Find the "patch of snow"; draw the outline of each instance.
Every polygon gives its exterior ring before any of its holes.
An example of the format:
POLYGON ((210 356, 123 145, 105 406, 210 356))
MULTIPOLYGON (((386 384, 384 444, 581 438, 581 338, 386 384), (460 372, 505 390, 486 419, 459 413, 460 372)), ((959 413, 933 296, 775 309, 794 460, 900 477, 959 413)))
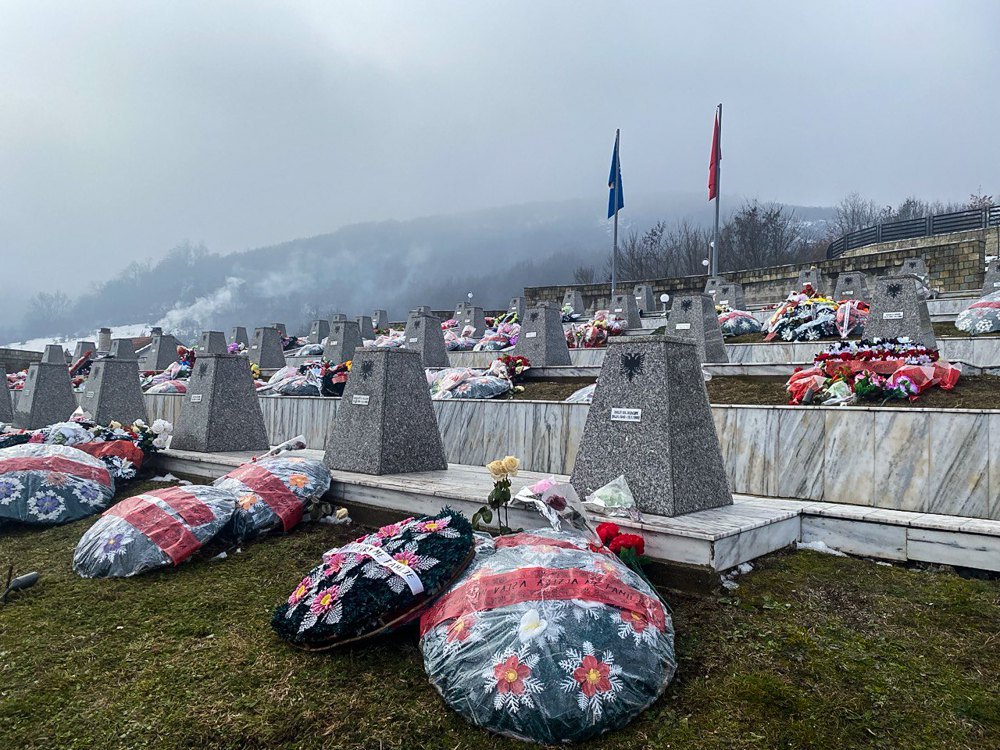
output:
POLYGON ((166 473, 168 474, 155 476, 148 481, 155 482, 172 482, 181 481, 176 477, 170 473, 166 473))
POLYGON ((746 562, 739 565, 736 570, 737 570, 738 574, 743 575, 750 573, 753 569, 753 565, 748 562, 746 562))
POLYGON ((847 556, 846 554, 838 550, 831 548, 822 541, 817 541, 813 542, 796 542, 796 549, 806 549, 825 554, 843 557, 847 556))
MULTIPOLYGON (((88 339, 97 342, 97 331, 72 337, 58 336, 42 337, 20 342, 12 342, 1 346, 7 348, 31 351, 43 352, 47 344, 61 344, 65 349, 73 350, 77 341, 88 339)), ((151 325, 143 323, 127 324, 115 326, 110 326, 112 338, 135 338, 149 335, 151 325)))
POLYGON ((213 560, 219 560, 219 561, 227 559, 228 555, 227 555, 226 551, 222 551, 217 555, 210 559, 213 560))
POLYGON ((739 588, 739 584, 733 580, 727 577, 724 577, 721 582, 723 587, 728 591, 732 591, 739 588))

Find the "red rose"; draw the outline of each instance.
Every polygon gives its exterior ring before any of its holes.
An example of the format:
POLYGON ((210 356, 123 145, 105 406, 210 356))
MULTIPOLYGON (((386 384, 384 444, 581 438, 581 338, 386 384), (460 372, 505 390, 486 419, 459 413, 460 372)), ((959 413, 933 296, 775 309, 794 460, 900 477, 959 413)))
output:
POLYGON ((641 536, 634 534, 621 534, 612 540, 609 546, 612 552, 620 555, 623 550, 632 548, 638 556, 644 554, 644 540, 641 536))
POLYGON ((596 529, 598 535, 604 545, 608 545, 617 537, 622 533, 619 528, 615 523, 605 522, 598 525, 596 529))

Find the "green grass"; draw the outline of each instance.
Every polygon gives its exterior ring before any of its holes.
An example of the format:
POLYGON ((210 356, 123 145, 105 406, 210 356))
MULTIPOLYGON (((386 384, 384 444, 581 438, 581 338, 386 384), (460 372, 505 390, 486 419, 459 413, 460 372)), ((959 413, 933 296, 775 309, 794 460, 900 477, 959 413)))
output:
MULTIPOLYGON (((20 571, 40 570, 42 581, 0 610, 0 748, 442 748, 522 748, 527 746, 477 730, 447 708, 427 681, 413 630, 349 649, 320 654, 298 653, 272 635, 268 620, 274 607, 325 550, 357 532, 319 524, 257 543, 223 562, 199 558, 175 570, 130 580, 89 581, 77 578, 69 568, 74 545, 91 520, 59 528, 8 532, 0 540, 0 563, 13 560, 20 571)), ((678 635, 679 674, 662 698, 625 730, 603 737, 587 747, 628 748, 977 748, 1000 747, 1000 582, 965 580, 951 573, 915 571, 801 551, 764 559, 728 597, 671 596, 678 635)))

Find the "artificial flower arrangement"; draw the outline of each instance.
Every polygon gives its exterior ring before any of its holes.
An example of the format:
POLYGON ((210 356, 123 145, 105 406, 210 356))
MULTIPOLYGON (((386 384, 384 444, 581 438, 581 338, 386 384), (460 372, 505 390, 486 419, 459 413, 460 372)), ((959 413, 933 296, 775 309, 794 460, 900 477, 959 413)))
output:
POLYGON ((936 385, 945 390, 951 390, 958 381, 960 370, 941 358, 937 349, 925 347, 906 337, 901 338, 837 342, 815 356, 813 366, 809 368, 797 368, 785 386, 791 395, 790 404, 811 403, 831 405, 855 403, 859 400, 880 401, 884 402, 894 399, 915 400, 925 390, 936 385))
POLYGON ((502 355, 495 360, 490 369, 492 371, 496 371, 503 372, 505 377, 515 384, 523 380, 523 375, 531 366, 530 361, 526 357, 519 355, 515 356, 509 355, 502 355))
POLYGON ((770 341, 777 337, 785 341, 813 341, 837 335, 836 324, 837 303, 833 299, 816 294, 810 285, 806 285, 801 292, 791 294, 781 306, 773 313, 766 326, 768 332, 764 341, 770 341))

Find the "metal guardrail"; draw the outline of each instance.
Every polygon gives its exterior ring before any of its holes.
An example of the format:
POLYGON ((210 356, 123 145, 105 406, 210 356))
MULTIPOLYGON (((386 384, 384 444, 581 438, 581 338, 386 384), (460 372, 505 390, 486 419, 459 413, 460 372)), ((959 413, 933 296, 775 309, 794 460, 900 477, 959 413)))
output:
POLYGON ((1000 205, 992 207, 955 212, 875 225, 842 236, 828 245, 826 256, 830 259, 838 257, 847 251, 868 245, 883 242, 892 241, 1000 226, 1000 205))

